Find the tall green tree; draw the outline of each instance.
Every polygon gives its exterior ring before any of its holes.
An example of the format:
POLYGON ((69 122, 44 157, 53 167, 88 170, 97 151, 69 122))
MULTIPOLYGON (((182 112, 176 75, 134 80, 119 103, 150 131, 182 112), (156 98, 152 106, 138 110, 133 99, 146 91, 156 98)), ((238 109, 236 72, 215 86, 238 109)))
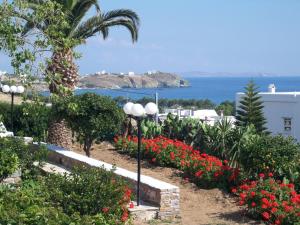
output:
MULTIPOLYGON (((139 17, 135 12, 127 9, 121 9, 104 12, 101 10, 97 0, 51 0, 61 5, 62 9, 66 16, 66 21, 67 25, 64 29, 56 30, 64 37, 73 41, 67 46, 57 44, 54 50, 49 64, 46 69, 46 75, 49 81, 49 86, 50 92, 62 96, 68 95, 70 90, 74 89, 78 80, 78 68, 74 62, 74 48, 79 45, 85 43, 87 39, 96 35, 99 34, 105 39, 108 37, 110 28, 119 26, 124 27, 130 32, 132 41, 134 42, 138 40, 139 17), (92 8, 96 9, 96 15, 88 17, 90 12, 92 8)), ((71 134, 64 119, 59 117, 50 124, 48 135, 48 142, 65 147, 71 147, 71 134)), ((25 34, 37 29, 42 31, 47 30, 50 25, 47 20, 37 23, 34 21, 29 20, 26 25, 23 33, 25 34)), ((44 2, 49 0, 24 0, 33 11, 39 7, 44 2)), ((45 33, 45 35, 51 37, 54 33, 45 33)))
POLYGON ((247 127, 247 126, 252 124, 254 125, 257 132, 261 132, 266 131, 266 127, 264 126, 266 122, 266 121, 263 114, 263 107, 264 107, 262 103, 261 98, 259 95, 258 88, 252 80, 246 85, 245 90, 245 94, 241 99, 236 113, 237 125, 240 126, 247 127))

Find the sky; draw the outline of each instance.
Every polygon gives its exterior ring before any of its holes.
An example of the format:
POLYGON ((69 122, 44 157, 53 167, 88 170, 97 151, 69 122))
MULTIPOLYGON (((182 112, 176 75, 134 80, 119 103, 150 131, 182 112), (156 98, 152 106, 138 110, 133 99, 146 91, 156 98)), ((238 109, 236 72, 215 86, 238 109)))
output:
MULTIPOLYGON (((82 53, 82 58, 78 60, 79 70, 81 74, 93 73, 104 70, 111 72, 143 72, 151 70, 158 70, 168 72, 181 72, 196 71, 242 73, 246 72, 255 73, 261 72, 282 75, 300 75, 300 0, 166 0, 100 0, 102 10, 106 11, 114 9, 125 8, 132 9, 140 15, 141 23, 139 34, 139 39, 136 44, 132 44, 129 33, 124 27, 113 28, 108 39, 104 40, 99 36, 89 39, 86 44, 78 47, 77 51, 82 53)), ((9 59, 0 53, 0 70, 9 70, 9 59)))

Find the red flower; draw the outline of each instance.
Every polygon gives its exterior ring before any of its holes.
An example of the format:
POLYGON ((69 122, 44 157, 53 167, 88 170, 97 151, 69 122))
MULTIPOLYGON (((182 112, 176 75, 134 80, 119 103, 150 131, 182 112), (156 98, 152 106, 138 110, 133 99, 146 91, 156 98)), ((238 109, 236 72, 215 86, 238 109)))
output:
POLYGON ((251 204, 252 207, 255 207, 256 205, 255 201, 254 203, 253 201, 251 204))
POLYGON ((237 189, 236 188, 232 188, 231 191, 232 193, 236 193, 237 191, 237 189))
POLYGON ((253 190, 250 194, 253 198, 256 194, 253 190))
POLYGON ((174 160, 175 159, 175 155, 174 152, 170 152, 170 156, 171 160, 174 160))
POLYGON ((244 199, 248 196, 244 193, 240 193, 240 195, 239 195, 241 199, 244 199))
POLYGON ((269 220, 270 218, 270 214, 268 212, 264 212, 263 211, 262 216, 264 220, 269 220))
POLYGON ((202 175, 204 172, 200 170, 194 174, 196 175, 194 176, 198 177, 202 176, 202 175))
POLYGON ((152 158, 151 161, 153 163, 155 163, 156 162, 156 158, 152 158))
POLYGON ((102 212, 105 213, 106 213, 110 210, 109 209, 108 207, 104 207, 103 209, 102 207, 102 212))
POLYGON ((260 173, 259 176, 260 178, 264 178, 266 176, 262 173, 260 173))
POLYGON ((278 209, 276 208, 272 208, 271 211, 273 213, 277 212, 278 209))
POLYGON ((127 221, 128 217, 128 212, 126 211, 124 211, 121 218, 122 222, 123 222, 127 221))
POLYGON ((277 219, 277 221, 276 219, 274 223, 277 225, 280 225, 281 223, 279 219, 277 219))
POLYGON ((273 177, 273 173, 270 172, 268 175, 269 177, 273 177))

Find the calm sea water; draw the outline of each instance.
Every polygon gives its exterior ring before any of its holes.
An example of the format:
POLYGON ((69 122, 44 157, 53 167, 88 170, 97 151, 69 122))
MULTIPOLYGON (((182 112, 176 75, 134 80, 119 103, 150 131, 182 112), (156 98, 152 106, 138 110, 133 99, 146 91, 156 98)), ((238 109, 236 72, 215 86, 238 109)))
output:
POLYGON ((248 77, 201 77, 197 78, 186 78, 190 83, 191 87, 181 88, 168 88, 146 89, 123 89, 117 90, 101 89, 85 90, 87 89, 76 90, 76 93, 79 94, 87 92, 92 92, 103 95, 107 95, 113 97, 121 96, 130 98, 135 99, 145 97, 153 97, 157 91, 160 98, 164 98, 177 99, 181 98, 186 99, 209 99, 215 103, 219 103, 226 100, 231 100, 232 102, 235 98, 235 93, 238 92, 243 91, 245 86, 249 80, 253 79, 255 83, 260 87, 260 91, 267 91, 268 84, 274 83, 277 91, 300 91, 300 77, 256 77, 252 78, 248 77))

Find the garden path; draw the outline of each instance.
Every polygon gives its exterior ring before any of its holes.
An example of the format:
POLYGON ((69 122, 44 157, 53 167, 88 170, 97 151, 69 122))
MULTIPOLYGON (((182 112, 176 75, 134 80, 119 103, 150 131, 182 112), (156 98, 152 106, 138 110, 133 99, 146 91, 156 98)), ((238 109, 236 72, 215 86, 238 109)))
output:
MULTIPOLYGON (((168 221, 163 222, 161 221, 153 221, 146 223, 135 221, 135 225, 148 225, 146 224, 161 225, 179 224, 186 225, 232 225, 236 224, 240 225, 253 224, 261 224, 260 222, 252 220, 245 216, 245 212, 242 207, 238 206, 236 202, 237 198, 216 188, 208 190, 198 188, 194 185, 190 183, 184 183, 182 178, 178 177, 176 174, 176 169, 153 166, 147 162, 142 162, 142 174, 153 177, 177 186, 180 188, 180 197, 181 221, 175 221, 171 223, 168 221)), ((91 152, 91 157, 132 171, 136 171, 137 164, 135 159, 129 157, 129 156, 120 154, 113 149, 113 146, 107 143, 94 145, 94 146, 91 152)), ((74 145, 73 150, 79 153, 84 154, 79 145, 74 145)))

